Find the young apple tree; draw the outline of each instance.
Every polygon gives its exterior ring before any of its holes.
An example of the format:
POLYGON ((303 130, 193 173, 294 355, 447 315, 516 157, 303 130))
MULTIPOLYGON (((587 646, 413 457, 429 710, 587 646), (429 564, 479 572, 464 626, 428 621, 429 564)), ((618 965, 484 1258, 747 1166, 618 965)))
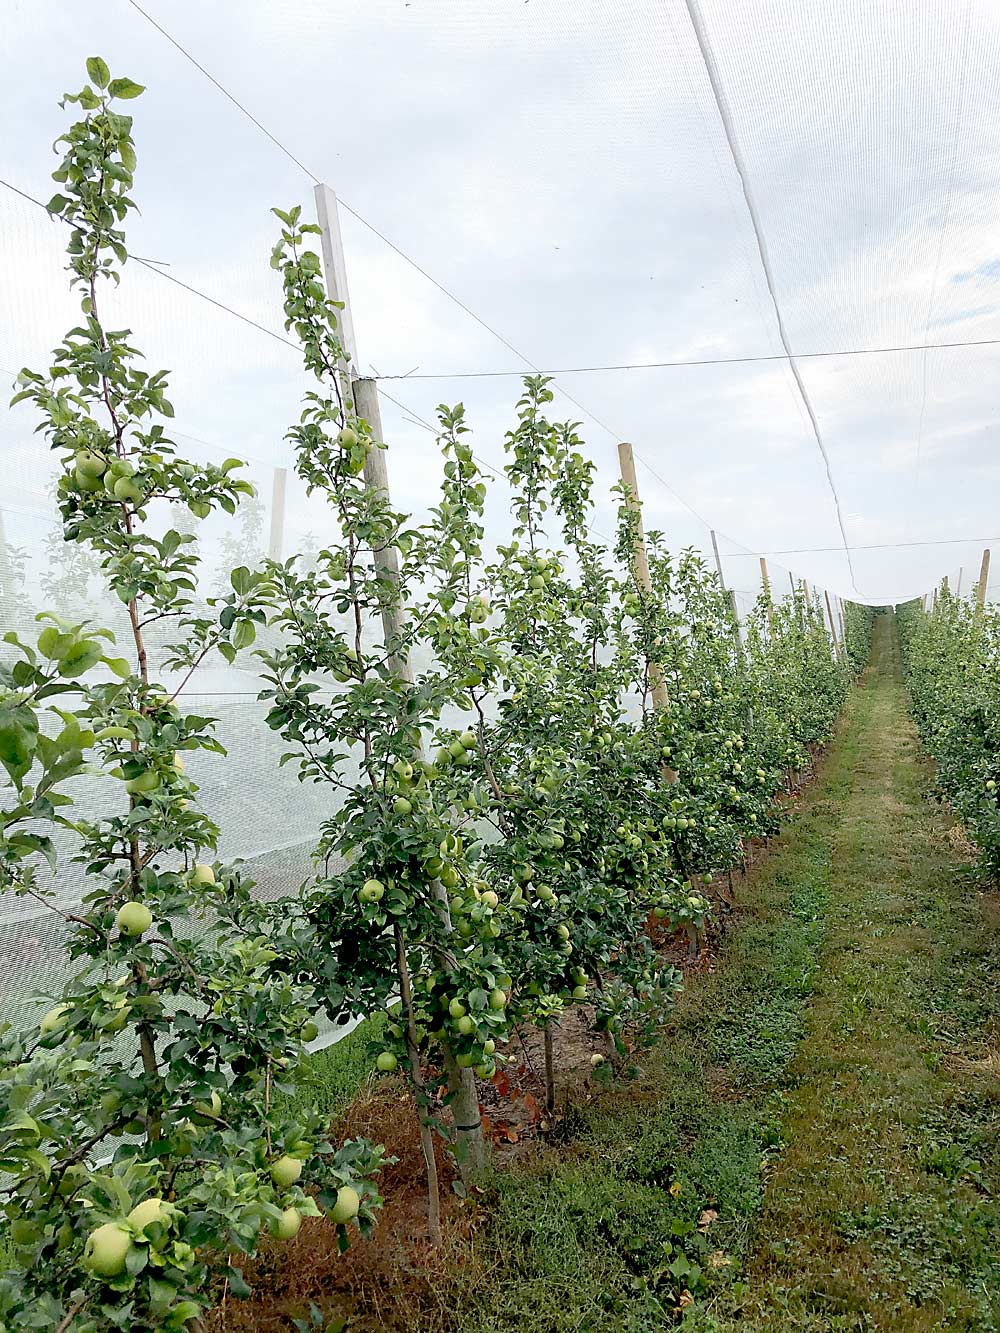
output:
MULTIPOLYGON (((367 455, 383 447, 355 410, 337 331, 336 306, 325 295, 319 258, 306 242, 319 228, 302 222, 299 208, 277 213, 283 227, 271 261, 282 277, 287 325, 301 340, 305 363, 320 385, 307 393, 300 421, 291 431, 298 475, 327 502, 335 532, 307 569, 296 558, 269 568, 267 593, 280 646, 261 653, 268 681, 269 723, 291 743, 301 779, 327 784, 335 798, 317 850, 320 872, 305 894, 303 921, 287 930, 287 958, 295 973, 318 987, 333 1020, 389 1010, 388 1044, 377 1062, 388 1073, 402 1063, 418 1102, 431 1208, 431 1233, 438 1239, 438 1200, 433 1131, 447 1132, 464 1176, 482 1165, 484 1146, 473 1066, 483 1066, 507 1032, 505 970, 496 952, 494 910, 476 882, 467 839, 423 746, 458 689, 449 676, 416 656, 427 644, 427 616, 416 604, 432 549, 447 550, 465 520, 459 512, 440 512, 433 530, 413 529, 383 491, 365 482, 367 455), (436 1111, 439 1092, 452 1113, 447 1127, 436 1111)), ((458 566, 445 570, 440 605, 452 605, 462 574, 458 566)), ((454 743, 455 763, 461 762, 476 738, 464 737, 454 743)))
POLYGON ((53 620, 4 677, 0 717, 0 754, 8 779, 0 830, 0 862, 5 890, 32 894, 62 918, 75 973, 37 1029, 0 1035, 0 1202, 9 1225, 16 1264, 0 1281, 0 1327, 76 1333, 200 1327, 214 1267, 237 1296, 247 1291, 234 1254, 253 1252, 262 1233, 291 1238, 305 1217, 327 1209, 346 1240, 346 1224, 371 1225, 380 1152, 359 1141, 333 1150, 320 1114, 282 1115, 275 1099, 302 1060, 304 1027, 316 1005, 310 988, 271 973, 275 951, 248 910, 250 885, 213 855, 219 830, 199 807, 184 759, 205 751, 223 753, 210 718, 183 706, 183 687, 210 653, 231 659, 263 619, 255 578, 242 568, 211 615, 192 614, 197 569, 190 536, 158 523, 170 502, 202 519, 218 507, 231 514, 250 487, 236 476, 238 460, 204 466, 179 458, 163 421, 171 416, 165 373, 142 370, 129 330, 113 329, 103 317, 104 292, 120 278, 136 160, 131 117, 119 108, 143 90, 95 58, 87 61, 89 84, 64 100, 84 113, 58 140, 64 151, 49 212, 68 226, 70 283, 81 293, 81 319, 56 350, 48 374, 24 370, 16 399, 32 403, 60 466, 59 495, 65 540, 95 553, 108 587, 128 613, 128 657, 108 657, 99 631, 53 620), (55 855, 37 821, 56 823, 87 884, 77 908, 40 883, 29 858, 55 855), (82 771, 84 750, 105 785, 107 814, 91 815, 68 804, 59 784, 82 771), (169 624, 179 639, 160 665, 152 662, 147 630, 169 624), (57 723, 38 715, 66 687, 57 723), (174 673, 166 687, 156 677, 162 667, 174 673))

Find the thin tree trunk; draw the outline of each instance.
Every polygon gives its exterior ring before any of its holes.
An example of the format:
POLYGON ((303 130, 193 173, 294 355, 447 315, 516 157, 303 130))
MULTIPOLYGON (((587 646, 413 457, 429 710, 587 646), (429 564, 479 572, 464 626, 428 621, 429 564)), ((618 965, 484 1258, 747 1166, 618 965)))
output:
POLYGON ((440 1195, 433 1131, 429 1122, 431 1113, 421 1068, 412 999, 412 991, 405 950, 405 944, 400 926, 396 922, 394 926, 400 994, 405 1015, 405 1040, 420 1124, 420 1141, 427 1175, 428 1197, 428 1226, 431 1243, 436 1247, 441 1244, 440 1195))
POLYGON ((554 1052, 551 1025, 547 1024, 543 1029, 544 1060, 545 1068, 545 1100, 546 1110, 552 1115, 555 1110, 554 1052))

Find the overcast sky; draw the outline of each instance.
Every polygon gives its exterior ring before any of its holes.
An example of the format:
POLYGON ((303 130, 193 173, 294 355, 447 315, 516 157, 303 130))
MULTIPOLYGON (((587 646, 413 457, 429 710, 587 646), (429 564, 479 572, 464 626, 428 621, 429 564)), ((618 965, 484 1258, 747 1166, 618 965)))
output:
MULTIPOLYGON (((777 354, 781 349, 753 231, 683 0, 143 0, 143 6, 316 175, 536 365, 545 368, 777 354)), ((791 344, 800 353, 1000 338, 998 210, 1000 199, 1000 7, 991 0, 702 0, 703 13, 750 173, 791 344)), ((131 251, 280 334, 280 290, 267 261, 275 230, 270 205, 312 204, 312 182, 125 0, 3 0, 0 175, 42 200, 52 194, 50 144, 68 121, 57 99, 81 85, 90 53, 149 88, 134 106, 139 164, 131 251)), ((1000 346, 803 360, 800 367, 827 446, 851 545, 969 538, 969 544, 855 552, 856 592, 872 602, 903 600, 963 566, 970 585, 985 538, 1000 537, 997 393, 1000 346)), ((563 375, 558 381, 601 425, 562 398, 558 415, 580 419, 605 492, 614 479, 616 439, 628 439, 662 481, 640 466, 647 525, 665 529, 674 543, 707 545, 707 529, 665 488, 664 481, 719 531, 731 585, 754 588, 757 561, 739 553, 839 546, 839 530, 820 455, 788 367, 781 362, 563 375)), ((266 494, 271 467, 290 461, 283 433, 297 414, 302 382, 294 350, 133 265, 108 317, 132 328, 151 365, 170 367, 178 430, 212 448, 252 459, 266 494)), ((342 222, 362 370, 386 375, 523 369, 523 362, 349 215, 342 222)), ((0 188, 0 370, 41 365, 75 315, 61 263, 62 227, 0 188)), ((382 386, 428 422, 439 402, 465 401, 478 455, 499 465, 518 390, 518 379, 414 379, 382 386)), ((1 423, 7 536, 35 550, 46 520, 46 467, 24 409, 1 423)), ((383 403, 394 498, 419 510, 434 502, 433 436, 383 403)), ((844 552, 801 552, 772 560, 850 597, 853 592, 844 552)), ((286 541, 292 546, 324 521, 293 489, 286 541)), ((501 537, 507 512, 498 495, 491 532, 501 537)), ((606 501, 597 526, 611 531, 606 501)))

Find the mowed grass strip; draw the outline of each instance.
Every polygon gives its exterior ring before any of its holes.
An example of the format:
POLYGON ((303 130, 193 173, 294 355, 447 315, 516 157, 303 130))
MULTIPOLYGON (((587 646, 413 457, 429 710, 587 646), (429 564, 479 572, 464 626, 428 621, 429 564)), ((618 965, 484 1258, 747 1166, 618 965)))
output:
MULTIPOLYGON (((835 833, 828 930, 806 1034, 790 1070, 797 1083, 787 1099, 783 1133, 788 1146, 774 1165, 748 1263, 738 1328, 760 1330, 995 1330, 1000 1327, 1000 1080, 1000 958, 997 905, 958 857, 952 818, 928 798, 932 774, 908 717, 893 622, 884 616, 878 624, 871 669, 861 708, 866 723, 849 793, 835 833)), ((726 1320, 701 1327, 730 1328, 726 1320)))

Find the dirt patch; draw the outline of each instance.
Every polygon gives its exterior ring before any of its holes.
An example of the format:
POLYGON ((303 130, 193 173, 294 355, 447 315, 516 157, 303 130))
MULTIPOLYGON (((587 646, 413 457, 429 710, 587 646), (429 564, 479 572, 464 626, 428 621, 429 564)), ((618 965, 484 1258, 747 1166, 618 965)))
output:
MULTIPOLYGON (((307 1219, 294 1242, 266 1241, 257 1257, 245 1266, 245 1276, 255 1292, 249 1300, 223 1299, 206 1326, 213 1333, 288 1333, 293 1318, 305 1316, 312 1301, 329 1320, 349 1320, 352 1330, 396 1329, 408 1326, 395 1322, 401 1310, 420 1311, 421 1326, 433 1327, 440 1313, 440 1281, 446 1259, 428 1243, 428 1207, 418 1121, 411 1096, 400 1079, 382 1081, 374 1095, 356 1102, 332 1131, 335 1140, 363 1136, 384 1143, 388 1154, 399 1159, 382 1172, 381 1185, 385 1201, 378 1226, 367 1243, 355 1234, 350 1249, 342 1256, 338 1250, 336 1230, 325 1218, 307 1219)), ((437 1157, 442 1189, 442 1223, 453 1242, 468 1237, 475 1207, 459 1199, 450 1188, 456 1175, 443 1142, 437 1143, 437 1157)))

